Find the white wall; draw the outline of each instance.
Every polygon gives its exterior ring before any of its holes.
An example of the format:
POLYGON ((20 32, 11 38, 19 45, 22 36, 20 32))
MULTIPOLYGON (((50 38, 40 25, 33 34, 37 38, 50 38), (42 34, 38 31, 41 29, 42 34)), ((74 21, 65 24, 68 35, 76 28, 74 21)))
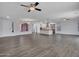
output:
POLYGON ((29 27, 29 31, 23 32, 21 32, 21 24, 25 23, 21 21, 22 22, 18 21, 14 21, 14 32, 12 32, 12 21, 11 20, 1 19, 0 22, 0 37, 11 36, 21 35, 26 34, 32 34, 32 25, 30 21, 29 27))
MULTIPOLYGON (((32 34, 32 22, 22 21, 23 20, 18 20, 14 22, 14 27, 15 31, 14 33, 15 35, 19 35, 22 34, 20 35, 27 34, 32 34), (23 24, 24 23, 28 23, 28 31, 21 32, 21 24, 23 24)), ((26 19, 27 19, 27 18, 26 17, 26 19)))
POLYGON ((57 31, 57 33, 66 34, 79 34, 78 29, 78 25, 77 21, 65 21, 63 22, 59 23, 61 24, 56 24, 61 26, 61 31, 57 31))
POLYGON ((2 33, 2 20, 0 20, 0 36, 2 33))
POLYGON ((12 33, 12 26, 11 28, 12 24, 11 26, 12 22, 8 20, 3 20, 1 21, 2 23, 2 34, 8 34, 12 33))

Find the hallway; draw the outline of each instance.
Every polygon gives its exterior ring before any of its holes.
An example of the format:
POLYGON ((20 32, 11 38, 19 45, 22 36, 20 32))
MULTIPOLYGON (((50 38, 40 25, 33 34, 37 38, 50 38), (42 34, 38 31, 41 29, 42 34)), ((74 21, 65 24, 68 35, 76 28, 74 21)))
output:
POLYGON ((54 36, 50 35, 50 36, 46 35, 34 34, 30 35, 24 35, 14 36, 10 37, 0 38, 0 56, 3 57, 3 56, 6 57, 57 57, 55 56, 60 57, 65 57, 63 56, 67 57, 66 56, 70 57, 74 56, 72 57, 79 57, 79 45, 78 40, 79 42, 79 37, 78 36, 68 35, 59 35, 61 34, 53 35, 54 36))

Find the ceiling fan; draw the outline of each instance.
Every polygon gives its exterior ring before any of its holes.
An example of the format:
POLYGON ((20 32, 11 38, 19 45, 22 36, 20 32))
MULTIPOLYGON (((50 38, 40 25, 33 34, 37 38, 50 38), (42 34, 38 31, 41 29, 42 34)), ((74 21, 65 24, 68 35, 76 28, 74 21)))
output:
POLYGON ((36 3, 28 5, 21 4, 21 6, 28 8, 28 12, 36 10, 39 11, 41 11, 41 9, 37 8, 37 7, 39 3, 38 2, 34 2, 36 3))

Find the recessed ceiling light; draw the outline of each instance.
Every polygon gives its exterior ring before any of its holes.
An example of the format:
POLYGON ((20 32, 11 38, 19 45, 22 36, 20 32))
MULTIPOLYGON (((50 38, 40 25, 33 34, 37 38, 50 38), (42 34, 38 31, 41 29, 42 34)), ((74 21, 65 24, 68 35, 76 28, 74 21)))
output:
POLYGON ((65 18, 64 17, 64 21, 69 20, 71 19, 65 18))
POLYGON ((64 18, 64 21, 66 21, 66 18, 64 18))
POLYGON ((7 19, 10 19, 10 16, 6 16, 7 19))

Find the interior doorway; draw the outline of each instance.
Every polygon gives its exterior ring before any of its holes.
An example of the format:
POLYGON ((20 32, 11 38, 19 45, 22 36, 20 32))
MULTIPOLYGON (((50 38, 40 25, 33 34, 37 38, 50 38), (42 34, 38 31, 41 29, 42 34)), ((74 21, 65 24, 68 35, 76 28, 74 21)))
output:
POLYGON ((40 33, 40 24, 38 23, 34 23, 32 28, 32 32, 35 33, 40 33))
POLYGON ((29 31, 28 30, 28 24, 27 23, 23 23, 22 25, 21 23, 21 32, 29 31))
POLYGON ((56 25, 54 24, 50 24, 52 30, 52 34, 55 34, 56 32, 56 28, 55 30, 56 25))

